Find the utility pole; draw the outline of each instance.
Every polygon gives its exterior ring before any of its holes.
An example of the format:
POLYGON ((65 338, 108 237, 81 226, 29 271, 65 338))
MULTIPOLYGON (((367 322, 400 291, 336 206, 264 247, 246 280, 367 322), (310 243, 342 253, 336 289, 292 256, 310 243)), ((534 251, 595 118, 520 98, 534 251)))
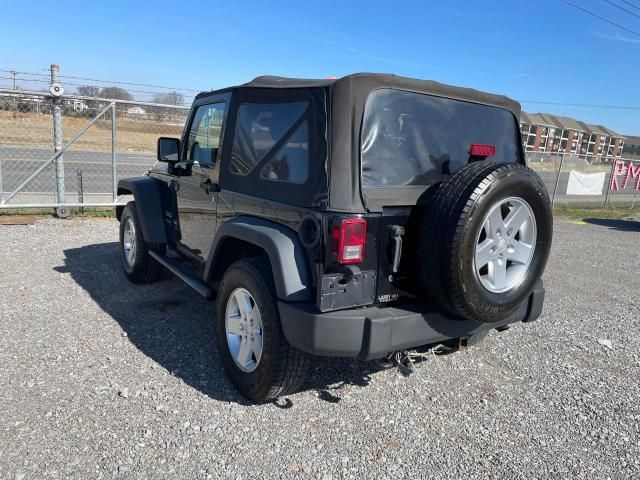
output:
POLYGON ((17 89, 16 76, 17 71, 11 71, 10 74, 12 75, 13 83, 13 90, 15 90, 17 89))

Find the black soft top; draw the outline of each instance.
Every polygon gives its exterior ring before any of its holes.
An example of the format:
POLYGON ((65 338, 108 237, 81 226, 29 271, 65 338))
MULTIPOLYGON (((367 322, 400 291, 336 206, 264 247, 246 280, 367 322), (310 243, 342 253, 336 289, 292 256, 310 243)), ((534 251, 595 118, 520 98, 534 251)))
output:
POLYGON ((379 88, 394 88, 428 94, 499 107, 509 109, 519 117, 521 104, 505 96, 487 93, 473 89, 453 86, 434 81, 409 78, 392 74, 376 73, 356 73, 339 78, 310 79, 274 76, 259 76, 246 83, 236 86, 198 94, 195 98, 201 98, 211 95, 240 88, 280 88, 284 89, 315 88, 334 88, 339 89, 346 85, 354 94, 363 93, 367 94, 372 90, 379 88))
POLYGON ((315 97, 321 105, 325 103, 330 124, 324 134, 324 140, 327 144, 325 163, 326 178, 320 180, 322 192, 316 192, 316 199, 324 198, 323 204, 333 210, 351 212, 363 212, 367 210, 378 210, 377 206, 365 204, 360 182, 360 135, 366 100, 372 91, 389 88, 449 98, 506 109, 512 112, 516 123, 520 116, 520 104, 505 96, 487 93, 472 89, 452 86, 433 81, 416 79, 389 74, 371 73, 356 73, 336 79, 304 79, 273 76, 260 76, 244 84, 210 92, 204 92, 197 95, 196 99, 231 91, 237 92, 239 99, 250 98, 254 101, 272 102, 275 96, 282 99, 285 90, 289 89, 297 94, 307 91, 315 97))

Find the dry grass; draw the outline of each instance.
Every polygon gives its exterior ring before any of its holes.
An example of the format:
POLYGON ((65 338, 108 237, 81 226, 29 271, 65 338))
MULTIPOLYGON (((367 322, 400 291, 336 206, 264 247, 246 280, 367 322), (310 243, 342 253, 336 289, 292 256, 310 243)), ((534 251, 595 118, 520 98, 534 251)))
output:
MULTIPOLYGON (((0 145, 18 145, 36 148, 40 147, 51 148, 53 136, 52 132, 53 128, 52 119, 49 114, 41 115, 33 113, 20 113, 16 115, 10 112, 0 111, 0 145)), ((182 125, 175 125, 147 120, 141 120, 129 118, 117 118, 117 151, 155 153, 157 138, 161 136, 179 137, 182 132, 182 125)), ((111 120, 99 120, 74 142, 74 146, 90 150, 111 151, 111 120)), ((68 142, 74 134, 88 124, 90 118, 63 117, 63 125, 64 141, 68 142)))
MULTIPOLYGON (((563 172, 566 172, 570 170, 577 170, 584 173, 611 172, 611 164, 589 164, 583 161, 571 161, 565 159, 562 168, 563 172)), ((540 172, 556 172, 560 165, 559 159, 557 162, 553 161, 541 162, 527 162, 528 166, 535 171, 540 172)))
POLYGON ((602 208, 594 208, 590 209, 586 208, 576 208, 562 207, 554 209, 554 215, 574 220, 581 220, 586 218, 607 219, 614 219, 619 220, 637 217, 640 213, 640 208, 627 208, 615 206, 606 209, 602 208))

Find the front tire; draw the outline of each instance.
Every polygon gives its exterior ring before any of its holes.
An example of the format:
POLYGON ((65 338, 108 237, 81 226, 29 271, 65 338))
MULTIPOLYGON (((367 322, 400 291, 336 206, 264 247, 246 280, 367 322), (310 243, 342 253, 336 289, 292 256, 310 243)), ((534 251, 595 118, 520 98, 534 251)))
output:
MULTIPOLYGON (((153 246, 145 242, 134 202, 129 202, 123 210, 120 222, 120 251, 123 268, 129 280, 135 283, 149 283, 158 280, 162 274, 162 266, 155 261, 148 253, 153 246)), ((157 246, 156 250, 161 250, 157 246)))
POLYGON ((226 272, 221 283, 218 296, 216 326, 219 351, 228 377, 241 394, 256 402, 272 400, 280 396, 293 393, 299 389, 303 382, 309 365, 309 356, 289 345, 283 334, 277 306, 275 287, 269 261, 263 258, 250 258, 235 262, 226 272))

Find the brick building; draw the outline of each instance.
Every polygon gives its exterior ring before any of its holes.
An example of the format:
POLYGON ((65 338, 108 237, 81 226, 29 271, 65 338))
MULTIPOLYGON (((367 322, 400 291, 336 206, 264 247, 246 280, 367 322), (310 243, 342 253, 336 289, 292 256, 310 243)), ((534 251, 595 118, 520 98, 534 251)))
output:
POLYGON ((605 127, 598 125, 587 124, 572 118, 543 113, 530 113, 522 112, 520 121, 524 147, 527 152, 541 152, 566 153, 586 156, 590 162, 609 162, 613 159, 620 158, 622 154, 626 138, 605 127))

